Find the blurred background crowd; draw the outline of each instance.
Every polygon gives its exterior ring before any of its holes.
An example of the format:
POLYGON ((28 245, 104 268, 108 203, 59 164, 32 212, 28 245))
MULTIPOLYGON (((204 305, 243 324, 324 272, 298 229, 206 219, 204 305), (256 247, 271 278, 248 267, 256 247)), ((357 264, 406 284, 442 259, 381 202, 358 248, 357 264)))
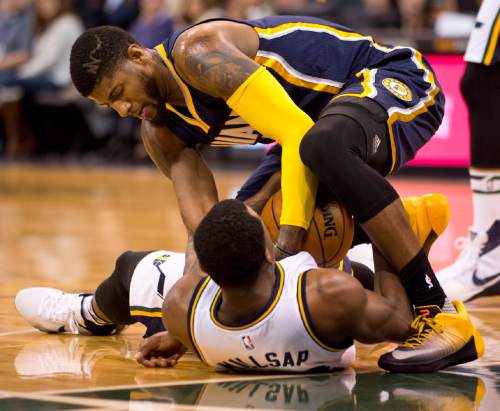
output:
POLYGON ((39 160, 98 162, 145 162, 145 154, 139 141, 138 122, 133 119, 119 120, 111 111, 98 107, 78 95, 71 85, 69 70, 69 57, 72 43, 85 28, 106 24, 118 26, 130 31, 145 47, 152 47, 160 42, 174 30, 195 22, 215 17, 242 18, 258 18, 273 14, 305 15, 322 17, 374 36, 376 40, 384 43, 413 46, 426 53, 441 53, 463 54, 480 1, 476 0, 0 0, 0 161, 39 160))

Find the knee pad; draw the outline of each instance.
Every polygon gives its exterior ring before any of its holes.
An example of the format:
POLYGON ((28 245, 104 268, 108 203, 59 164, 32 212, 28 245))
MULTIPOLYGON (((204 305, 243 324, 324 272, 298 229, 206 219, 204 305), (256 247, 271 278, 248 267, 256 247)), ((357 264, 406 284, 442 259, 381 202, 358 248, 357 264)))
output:
POLYGON ((344 168, 349 162, 351 156, 356 155, 362 157, 365 150, 366 142, 366 138, 363 129, 356 121, 349 117, 342 114, 331 114, 319 119, 303 138, 300 147, 300 153, 302 161, 315 173, 320 173, 326 161, 329 165, 328 169, 330 173, 336 171, 342 172, 344 168))
POLYGON ((345 97, 328 105, 322 112, 318 121, 305 136, 301 145, 301 157, 303 162, 315 172, 316 159, 324 157, 326 161, 331 161, 335 158, 339 165, 351 155, 355 155, 383 176, 387 175, 391 167, 392 161, 392 153, 390 139, 387 127, 387 113, 380 105, 369 99, 360 99, 345 97))

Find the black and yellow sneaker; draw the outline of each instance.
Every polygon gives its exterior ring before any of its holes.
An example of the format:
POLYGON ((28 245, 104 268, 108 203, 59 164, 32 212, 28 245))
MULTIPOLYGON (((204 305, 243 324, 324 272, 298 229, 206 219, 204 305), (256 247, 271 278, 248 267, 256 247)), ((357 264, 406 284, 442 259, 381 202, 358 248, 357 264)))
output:
POLYGON ((381 356, 378 362, 379 366, 387 371, 411 373, 422 372, 434 372, 447 367, 472 361, 482 356, 484 351, 484 343, 482 337, 474 327, 462 302, 458 301, 452 301, 457 313, 442 312, 438 306, 419 307, 416 317, 411 326, 414 331, 408 339, 394 350, 381 356))

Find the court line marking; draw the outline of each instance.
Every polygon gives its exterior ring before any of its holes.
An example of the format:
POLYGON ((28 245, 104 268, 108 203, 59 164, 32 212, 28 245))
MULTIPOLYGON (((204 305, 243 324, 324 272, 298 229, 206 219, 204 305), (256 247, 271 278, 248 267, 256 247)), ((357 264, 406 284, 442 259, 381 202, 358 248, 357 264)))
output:
MULTIPOLYGON (((153 404, 156 411, 157 410, 190 410, 217 411, 221 410, 221 406, 208 406, 177 404, 170 404, 154 401, 120 400, 115 400, 75 397, 64 397, 56 395, 44 395, 24 394, 15 397, 26 399, 75 405, 79 405, 93 407, 101 407, 105 409, 123 410, 126 409, 134 408, 134 406, 143 407, 148 404, 153 404)), ((224 407, 224 410, 246 411, 248 408, 234 407, 224 407)), ((259 409, 259 411, 273 411, 270 409, 259 409)))
MULTIPOLYGON (((104 391, 111 390, 139 389, 143 388, 166 387, 199 384, 228 382, 239 381, 255 381, 264 380, 287 379, 294 379, 303 377, 305 375, 314 377, 324 375, 324 373, 318 373, 314 374, 279 374, 251 376, 240 375, 232 377, 207 379, 167 381, 147 384, 138 384, 116 385, 90 388, 76 389, 30 392, 29 394, 38 395, 56 395, 73 394, 104 391)), ((27 395, 28 393, 23 392, 17 393, 18 392, 9 391, 9 395, 14 396, 23 395, 27 395)))

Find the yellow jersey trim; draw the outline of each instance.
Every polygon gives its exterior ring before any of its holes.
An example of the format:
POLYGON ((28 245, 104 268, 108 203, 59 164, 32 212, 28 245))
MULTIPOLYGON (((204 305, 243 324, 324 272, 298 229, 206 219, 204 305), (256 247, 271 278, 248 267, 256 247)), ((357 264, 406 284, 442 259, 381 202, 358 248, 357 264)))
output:
POLYGON ((500 168, 495 168, 477 167, 469 167, 470 171, 472 172, 476 171, 481 172, 500 172, 500 168))
POLYGON ((314 23, 299 22, 295 23, 287 23, 273 27, 267 28, 254 27, 255 31, 260 35, 258 36, 269 39, 282 36, 297 30, 322 32, 333 35, 339 39, 351 41, 367 41, 371 43, 373 47, 374 47, 381 51, 389 52, 393 49, 390 47, 386 47, 376 43, 371 36, 367 36, 357 33, 350 32, 342 30, 330 26, 314 23))
POLYGON ((262 321, 272 312, 279 300, 281 296, 284 286, 284 273, 283 269, 280 264, 276 261, 276 265, 278 268, 278 289, 274 298, 272 302, 266 310, 256 319, 250 323, 239 326, 230 326, 220 323, 217 319, 215 315, 215 308, 217 304, 220 299, 222 290, 219 289, 211 305, 210 310, 210 315, 213 322, 219 327, 223 329, 228 330, 237 331, 246 329, 251 327, 257 324, 262 321))
POLYGON ((328 351, 332 351, 337 352, 341 350, 329 346, 321 341, 314 333, 310 324, 307 313, 307 308, 304 302, 304 298, 303 294, 305 291, 305 284, 303 281, 304 273, 300 273, 297 284, 297 299, 300 313, 303 324, 307 332, 314 342, 322 348, 328 351))
POLYGON ((195 350, 202 362, 207 363, 197 342, 194 331, 194 317, 196 312, 196 308, 200 298, 203 292, 211 279, 208 275, 204 280, 201 280, 194 293, 188 310, 188 320, 189 322, 188 327, 189 337, 195 350))
POLYGON ((288 82, 293 85, 301 87, 320 92, 324 92, 332 94, 338 94, 341 88, 324 83, 326 82, 317 81, 313 81, 302 79, 290 72, 284 64, 277 59, 268 56, 266 57, 259 55, 255 56, 255 61, 259 64, 267 67, 273 70, 288 82))
POLYGON ((130 313, 131 316, 138 316, 149 317, 160 318, 162 317, 162 313, 160 312, 150 312, 138 310, 131 310, 130 313))
POLYGON ((415 61, 416 59, 416 66, 424 71, 424 80, 429 83, 431 86, 425 98, 420 99, 418 103, 408 110, 400 111, 395 110, 394 112, 390 114, 387 121, 391 145, 392 161, 391 167, 388 174, 391 174, 394 169, 396 162, 396 147, 393 126, 396 121, 409 122, 416 118, 419 115, 427 112, 429 107, 435 104, 435 97, 440 91, 440 90, 435 81, 434 74, 423 62, 421 53, 415 50, 413 50, 415 61))
POLYGON ((376 90, 374 87, 375 75, 377 71, 376 69, 369 70, 365 69, 356 74, 356 77, 364 77, 361 83, 362 91, 361 93, 343 93, 336 96, 333 100, 336 100, 343 97, 354 97, 358 98, 373 97, 377 94, 376 90))
POLYGON ((196 126, 200 128, 206 133, 208 133, 210 126, 203 121, 200 117, 196 111, 191 94, 187 85, 183 81, 177 73, 172 63, 168 58, 166 51, 162 43, 155 47, 155 48, 159 53, 175 80, 180 87, 184 97, 187 107, 193 118, 189 118, 181 113, 170 104, 165 102, 165 106, 168 110, 173 112, 180 117, 185 121, 190 124, 196 126))
POLYGON ((491 32, 490 39, 484 59, 484 65, 491 65, 494 54, 498 41, 500 34, 500 12, 496 15, 496 19, 491 32))

